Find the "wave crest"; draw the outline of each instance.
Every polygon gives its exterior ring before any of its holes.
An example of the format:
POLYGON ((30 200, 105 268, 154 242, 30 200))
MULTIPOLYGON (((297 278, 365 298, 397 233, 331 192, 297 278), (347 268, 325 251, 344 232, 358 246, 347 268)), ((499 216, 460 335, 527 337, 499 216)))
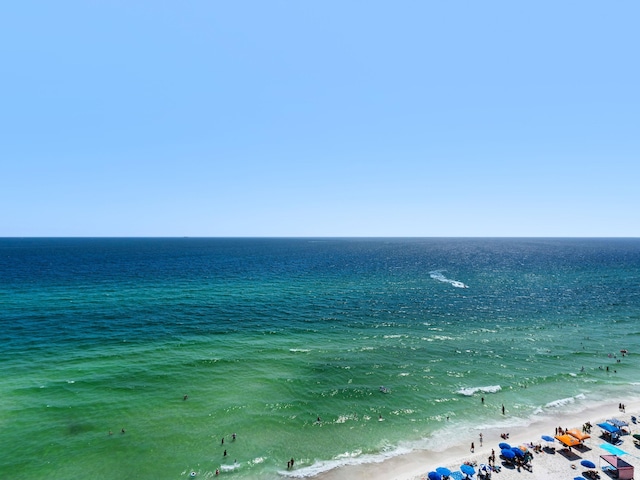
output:
POLYGON ((569 404, 575 403, 576 400, 585 400, 585 394, 578 394, 577 396, 564 398, 553 401, 546 404, 545 405, 546 408, 554 408, 561 407, 565 406, 569 404))
POLYGON ((339 467, 350 465, 357 465, 373 463, 380 463, 390 458, 409 453, 411 449, 399 447, 393 450, 382 452, 378 454, 364 454, 359 450, 352 452, 347 452, 338 455, 331 460, 325 461, 319 461, 309 466, 293 471, 280 471, 278 472, 282 477, 297 478, 309 478, 329 471, 339 467))
POLYGON ((495 393, 501 390, 501 385, 494 385, 492 386, 486 386, 476 387, 462 388, 455 392, 465 396, 473 396, 476 392, 489 393, 495 393))

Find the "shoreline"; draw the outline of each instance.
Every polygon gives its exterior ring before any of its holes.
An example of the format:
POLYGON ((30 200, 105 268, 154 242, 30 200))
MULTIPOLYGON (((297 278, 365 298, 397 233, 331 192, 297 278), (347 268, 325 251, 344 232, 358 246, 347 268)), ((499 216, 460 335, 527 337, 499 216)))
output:
MULTIPOLYGON (((560 454, 536 453, 532 461, 533 471, 502 468, 500 472, 492 474, 492 479, 509 480, 524 477, 531 480, 545 480, 549 478, 567 478, 579 475, 585 468, 580 466, 580 460, 587 459, 593 461, 597 466, 601 464, 599 456, 608 453, 599 446, 607 442, 600 437, 600 429, 596 425, 610 418, 617 418, 628 422, 632 433, 640 433, 640 424, 632 424, 630 417, 640 414, 640 399, 625 403, 625 412, 621 411, 616 403, 612 402, 591 404, 580 411, 567 413, 559 412, 535 419, 529 426, 510 432, 508 440, 503 440, 499 435, 505 431, 495 428, 462 432, 458 443, 442 450, 417 450, 376 462, 342 466, 310 477, 316 480, 347 480, 351 479, 396 480, 422 480, 427 478, 427 473, 443 465, 454 472, 465 462, 486 463, 493 448, 496 452, 496 465, 501 465, 498 444, 505 441, 513 445, 520 445, 525 443, 546 444, 540 437, 546 435, 554 436, 556 427, 581 429, 584 423, 589 422, 593 425, 592 437, 584 441, 587 450, 575 451, 577 459, 570 459, 560 454), (475 450, 472 454, 469 448, 472 441, 475 445, 475 450), (480 432, 484 435, 481 447, 479 437, 480 432), (577 469, 571 468, 572 463, 577 469)), ((623 444, 617 446, 629 454, 623 456, 624 460, 640 469, 640 452, 634 444, 631 435, 625 435, 621 437, 623 444)), ((554 444, 557 451, 561 445, 556 441, 554 444)))

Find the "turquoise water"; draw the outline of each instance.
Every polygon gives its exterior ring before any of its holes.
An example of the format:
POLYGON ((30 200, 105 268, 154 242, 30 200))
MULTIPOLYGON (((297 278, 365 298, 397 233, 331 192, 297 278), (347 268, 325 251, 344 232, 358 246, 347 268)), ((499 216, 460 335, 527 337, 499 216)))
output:
POLYGON ((371 461, 443 442, 444 433, 496 426, 524 425, 538 416, 603 400, 640 394, 637 372, 640 332, 640 239, 0 239, 0 362, 2 366, 0 408, 0 478, 59 479, 93 478, 114 479, 201 478, 214 478, 216 468, 224 479, 307 477, 340 464, 371 461), (287 460, 295 458, 295 468, 287 471, 287 460))

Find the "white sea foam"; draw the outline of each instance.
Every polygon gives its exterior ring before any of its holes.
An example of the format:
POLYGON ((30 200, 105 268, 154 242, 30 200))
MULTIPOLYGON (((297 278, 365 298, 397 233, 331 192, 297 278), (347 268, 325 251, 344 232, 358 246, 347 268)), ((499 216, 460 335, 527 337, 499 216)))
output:
MULTIPOLYGON (((431 450, 435 452, 443 451, 460 443, 461 432, 467 432, 466 435, 470 441, 476 438, 476 432, 498 427, 506 429, 513 428, 525 428, 531 424, 533 418, 521 418, 517 417, 505 418, 501 417, 499 422, 492 424, 486 423, 481 425, 473 424, 446 422, 444 426, 426 437, 410 442, 404 442, 394 448, 388 448, 376 454, 363 454, 360 449, 336 455, 332 460, 318 461, 309 466, 291 471, 278 471, 281 476, 291 478, 306 478, 313 477, 337 468, 345 466, 380 463, 394 457, 406 454, 416 450, 431 450)), ((492 389, 499 386, 485 387, 492 389)), ((444 422, 444 417, 437 419, 444 422)))
POLYGON ((324 461, 319 461, 309 466, 291 471, 279 471, 280 476, 291 478, 304 478, 313 477, 336 468, 349 465, 358 465, 374 463, 380 463, 388 459, 411 452, 411 449, 403 447, 398 447, 398 448, 376 454, 362 454, 361 450, 357 450, 340 454, 330 460, 324 461))
POLYGON ((430 273, 430 277, 435 280, 446 283, 448 283, 457 288, 468 288, 467 285, 460 281, 447 278, 443 273, 446 270, 436 270, 431 272, 430 273))
POLYGON ((576 400, 583 400, 586 398, 584 394, 579 394, 575 396, 559 399, 545 404, 545 408, 554 408, 563 407, 569 404, 572 404, 576 402, 576 400))
POLYGON ((502 389, 500 385, 494 385, 492 386, 486 386, 476 387, 462 388, 455 392, 465 396, 473 396, 476 392, 487 393, 496 393, 502 389))
POLYGON ((236 470, 240 468, 240 464, 236 462, 233 463, 235 464, 227 465, 222 465, 220 466, 220 470, 223 472, 230 472, 236 470))
POLYGON ((296 348, 292 348, 288 350, 293 353, 306 353, 311 351, 310 349, 296 348))

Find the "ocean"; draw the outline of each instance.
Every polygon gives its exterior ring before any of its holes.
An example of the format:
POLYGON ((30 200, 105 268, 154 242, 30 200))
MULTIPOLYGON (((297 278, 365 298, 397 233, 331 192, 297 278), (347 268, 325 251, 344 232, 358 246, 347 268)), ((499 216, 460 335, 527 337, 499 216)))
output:
POLYGON ((54 238, 0 238, 0 478, 57 479, 180 479, 191 478, 272 479, 309 477, 340 465, 376 461, 416 449, 433 449, 476 438, 479 430, 492 427, 521 429, 542 415, 640 395, 638 364, 640 345, 640 239, 408 239, 54 238))

